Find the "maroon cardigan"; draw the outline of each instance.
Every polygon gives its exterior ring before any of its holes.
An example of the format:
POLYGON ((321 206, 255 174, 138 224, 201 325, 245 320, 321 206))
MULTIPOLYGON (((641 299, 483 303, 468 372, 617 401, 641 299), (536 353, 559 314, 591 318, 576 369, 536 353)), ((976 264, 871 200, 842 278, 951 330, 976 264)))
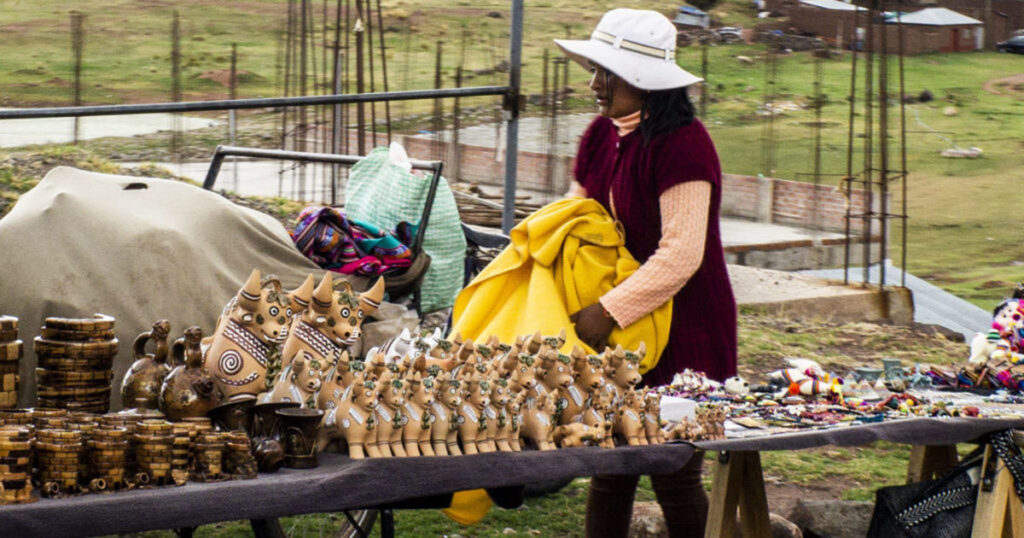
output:
POLYGON ((643 376, 647 386, 667 385, 675 373, 687 368, 703 371, 711 378, 721 380, 736 374, 736 305, 727 273, 720 233, 721 172, 716 149, 699 119, 672 132, 655 136, 646 145, 638 129, 620 138, 612 120, 598 116, 588 128, 581 139, 574 172, 576 180, 591 196, 609 210, 609 189, 615 202, 615 213, 625 230, 626 248, 642 264, 656 251, 661 235, 660 195, 672 186, 689 181, 709 181, 712 186, 711 201, 703 259, 700 267, 674 298, 671 332, 668 345, 656 367, 643 376))

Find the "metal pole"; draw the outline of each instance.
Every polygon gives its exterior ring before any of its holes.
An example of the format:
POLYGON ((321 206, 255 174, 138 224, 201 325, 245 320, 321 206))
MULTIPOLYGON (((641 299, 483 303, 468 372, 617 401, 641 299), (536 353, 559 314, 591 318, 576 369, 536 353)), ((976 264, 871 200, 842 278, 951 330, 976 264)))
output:
POLYGON ((853 151, 855 135, 855 122, 857 57, 857 23, 859 8, 854 7, 852 37, 850 41, 851 51, 851 71, 848 122, 848 132, 846 182, 845 238, 844 247, 844 284, 849 285, 849 275, 851 251, 851 215, 853 167, 853 151))
MULTIPOLYGON (((879 290, 884 292, 885 282, 885 264, 887 257, 887 240, 889 212, 887 205, 889 175, 888 112, 888 54, 887 25, 883 17, 879 23, 880 37, 879 68, 878 86, 879 90, 878 100, 879 110, 880 163, 881 169, 879 173, 880 234, 879 243, 879 290)), ((888 302, 884 300, 883 305, 887 313, 888 302)))
POLYGON ((873 207, 873 136, 874 132, 873 119, 874 112, 873 107, 874 35, 874 25, 877 14, 873 0, 867 10, 867 27, 866 38, 864 116, 865 125, 864 134, 864 174, 862 183, 864 190, 864 206, 862 218, 863 256, 863 271, 862 286, 866 286, 870 283, 869 272, 871 260, 871 238, 873 207))
POLYGON ((901 286, 906 288, 907 252, 907 228, 908 224, 907 205, 908 174, 907 167, 906 142, 905 91, 904 68, 904 30, 901 17, 902 2, 897 0, 897 9, 898 47, 900 98, 900 123, 901 173, 902 188, 901 199, 901 216, 902 220, 901 239, 901 286))
MULTIPOLYGON (((356 0, 357 16, 354 29, 356 46, 356 79, 357 93, 362 94, 364 90, 363 55, 364 44, 363 42, 365 29, 362 20, 363 17, 361 0, 356 0)), ((362 102, 357 105, 357 150, 360 155, 366 155, 365 134, 366 129, 365 118, 365 108, 362 102)))
MULTIPOLYGON (((237 98, 237 44, 233 43, 231 47, 230 69, 229 90, 229 97, 232 101, 237 98)), ((229 110, 229 139, 232 146, 237 145, 237 119, 235 110, 229 110)), ((233 188, 237 193, 238 189, 238 161, 233 159, 233 188)))
POLYGON ((706 112, 707 108, 709 85, 707 80, 708 74, 708 62, 709 36, 706 29, 702 32, 701 45, 701 52, 702 56, 701 69, 701 77, 704 79, 700 85, 701 94, 700 99, 700 119, 707 122, 706 112))
MULTIPOLYGON (((171 101, 176 102, 181 101, 180 57, 180 25, 179 12, 174 10, 172 19, 171 36, 172 45, 171 56, 171 101)), ((180 125, 180 116, 176 113, 172 119, 172 134, 171 132, 172 151, 176 162, 180 161, 181 133, 179 129, 180 125)))
POLYGON ((510 28, 510 46, 509 89, 507 96, 505 109, 507 128, 506 161, 506 169, 504 191, 504 207, 502 215, 502 229, 507 235, 514 224, 518 143, 518 125, 521 84, 521 70, 524 4, 523 0, 512 0, 512 8, 510 28))
MULTIPOLYGON (((443 110, 440 99, 435 99, 433 109, 433 123, 432 128, 433 132, 432 157, 436 159, 443 159, 444 152, 442 148, 444 143, 442 135, 443 125, 443 110)), ((434 88, 441 88, 442 84, 442 45, 441 41, 436 41, 435 61, 434 84, 434 88)))
POLYGON ((88 116, 130 115, 144 113, 168 113, 272 108, 300 106, 325 105, 410 100, 501 95, 506 96, 511 89, 507 86, 478 86, 480 87, 454 88, 431 90, 414 90, 383 93, 320 95, 302 97, 220 100, 123 105, 105 105, 74 107, 31 108, 0 110, 0 120, 9 119, 19 119, 88 116))
MULTIPOLYGON (((341 72, 342 62, 340 39, 341 41, 341 24, 342 0, 337 0, 335 10, 335 27, 333 49, 334 60, 333 69, 333 88, 335 94, 341 94, 342 82, 341 72)), ((341 152, 340 139, 342 132, 342 107, 338 104, 333 105, 331 152, 337 154, 341 152)), ((340 166, 332 163, 330 193, 332 206, 337 205, 337 189, 340 173, 340 166)))
MULTIPOLYGON (((377 10, 379 39, 381 54, 381 67, 383 82, 383 90, 386 94, 389 90, 386 55, 385 37, 383 24, 381 0, 377 0, 377 10)), ((392 138, 391 113, 390 102, 385 101, 385 116, 388 144, 390 145, 392 138)))
MULTIPOLYGON (((82 106, 82 66, 84 42, 84 14, 77 11, 71 11, 71 27, 74 69, 73 97, 74 106, 82 106)), ((79 141, 80 125, 80 119, 75 116, 73 130, 73 143, 77 145, 79 141)))

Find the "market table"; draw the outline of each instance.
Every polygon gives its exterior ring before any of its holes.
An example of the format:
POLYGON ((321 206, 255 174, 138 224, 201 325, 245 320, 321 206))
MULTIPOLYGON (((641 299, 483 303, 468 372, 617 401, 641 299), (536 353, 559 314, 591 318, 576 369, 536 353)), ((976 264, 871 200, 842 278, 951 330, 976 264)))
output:
MULTIPOLYGON (((738 508, 743 537, 765 538, 771 536, 767 501, 760 458, 760 451, 805 449, 830 445, 839 446, 858 446, 881 440, 913 445, 908 473, 908 481, 927 480, 957 463, 956 443, 972 441, 986 434, 1007 429, 1024 427, 1024 418, 929 418, 919 417, 809 430, 694 443, 697 448, 720 452, 715 469, 705 538, 732 538, 738 508)), ((981 491, 975 525, 1002 525, 1011 488, 1008 473, 1000 472, 993 491, 981 491)), ((1019 503, 1009 503, 1014 525, 1024 525, 1024 510, 1013 510, 1019 503)))
POLYGON ((260 474, 257 479, 204 483, 190 483, 182 487, 166 487, 101 494, 91 494, 61 499, 40 499, 37 503, 0 506, 0 536, 84 536, 187 527, 214 522, 246 519, 258 521, 292 515, 386 506, 406 500, 431 496, 467 489, 515 486, 532 482, 604 474, 643 474, 671 472, 683 466, 695 452, 690 444, 677 443, 656 446, 615 448, 611 450, 592 447, 540 452, 493 453, 464 456, 394 458, 353 460, 337 454, 320 454, 321 466, 315 469, 301 470, 284 469, 275 474, 260 474))

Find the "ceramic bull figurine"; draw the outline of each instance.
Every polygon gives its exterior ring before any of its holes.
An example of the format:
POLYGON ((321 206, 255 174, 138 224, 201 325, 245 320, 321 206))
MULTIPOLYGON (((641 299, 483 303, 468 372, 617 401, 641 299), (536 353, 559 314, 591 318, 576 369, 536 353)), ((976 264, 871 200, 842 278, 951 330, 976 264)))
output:
POLYGON ((631 446, 648 444, 646 435, 643 406, 643 397, 634 387, 624 392, 615 412, 615 421, 613 427, 614 433, 620 435, 631 446))
POLYGON ((268 370, 271 351, 283 341, 296 301, 282 290, 280 281, 275 278, 261 279, 259 270, 254 270, 243 287, 227 306, 217 329, 205 351, 204 366, 213 376, 227 399, 255 396, 267 390, 273 384, 268 382, 268 370))
POLYGON ((593 428, 600 429, 603 433, 602 440, 597 444, 604 448, 614 448, 613 432, 614 414, 614 409, 612 406, 612 394, 606 391, 596 391, 592 393, 582 417, 582 423, 593 428))
POLYGON ((560 448, 566 448, 586 446, 597 446, 603 441, 605 433, 602 429, 591 427, 581 423, 572 423, 558 426, 553 430, 552 437, 553 442, 560 448))
POLYGON ((565 406, 560 417, 560 424, 566 424, 580 421, 592 394, 603 389, 606 382, 604 377, 605 363, 601 357, 596 355, 587 355, 583 349, 577 346, 572 351, 571 356, 573 363, 574 381, 566 390, 565 406))
POLYGON ((459 418, 458 409, 462 407, 461 385, 460 381, 451 377, 447 372, 436 373, 435 384, 435 400, 433 406, 435 420, 431 432, 431 440, 435 455, 462 455, 458 444, 459 418))
POLYGON ((401 379, 387 370, 379 379, 380 391, 380 397, 375 410, 378 421, 378 427, 376 445, 378 451, 382 457, 403 457, 407 455, 402 442, 402 435, 408 418, 404 415, 405 397, 405 385, 401 379))
POLYGON ((638 385, 642 379, 639 369, 640 360, 646 354, 646 345, 642 342, 636 352, 625 351, 620 345, 613 350, 606 348, 604 355, 606 357, 605 376, 608 382, 605 389, 613 394, 613 403, 621 399, 625 392, 638 385))
POLYGON ((509 378, 510 388, 513 393, 526 392, 532 393, 533 390, 537 383, 537 370, 539 363, 534 356, 524 353, 517 354, 515 370, 511 374, 509 378))
POLYGON ((520 430, 523 419, 523 413, 525 402, 528 396, 527 392, 520 392, 511 398, 506 408, 505 416, 506 420, 502 422, 499 416, 498 430, 496 434, 499 450, 502 449, 501 439, 506 439, 510 451, 521 451, 520 434, 520 430))
POLYGON ((537 370, 538 382, 534 389, 536 396, 543 397, 550 393, 565 392, 573 383, 573 372, 571 358, 553 349, 549 349, 537 356, 542 360, 537 370))
POLYGON ((523 421, 520 427, 520 438, 528 440, 540 450, 552 450, 556 448, 553 442, 552 436, 557 410, 557 405, 558 396, 557 392, 550 392, 546 397, 539 399, 538 404, 533 409, 523 409, 523 421))
POLYGON ((661 394, 657 392, 649 392, 643 396, 644 408, 644 418, 645 436, 648 444, 660 444, 666 441, 663 428, 665 422, 661 419, 660 408, 661 394))
POLYGON ((462 449, 464 454, 475 454, 479 452, 490 452, 494 451, 490 446, 489 439, 488 424, 484 410, 489 406, 490 384, 475 371, 461 378, 463 389, 463 400, 462 405, 458 407, 459 437, 462 443, 462 449))
POLYGON ((330 375, 321 360, 310 356, 299 356, 294 358, 278 379, 272 391, 266 394, 260 403, 281 402, 299 402, 302 407, 315 408, 317 403, 317 394, 321 389, 324 378, 330 375))
POLYGON ((121 388, 122 400, 127 407, 140 407, 148 409, 156 409, 163 381, 171 371, 172 367, 167 361, 169 352, 168 339, 171 327, 168 320, 159 320, 153 324, 152 329, 138 335, 133 342, 133 362, 124 379, 121 388), (146 353, 145 348, 150 341, 154 344, 154 353, 146 353))
POLYGON ((377 422, 375 411, 380 395, 380 384, 371 379, 366 379, 361 375, 357 375, 353 383, 349 398, 344 400, 333 401, 325 413, 319 434, 317 451, 323 451, 333 439, 344 440, 349 457, 355 459, 382 456, 376 447, 377 437, 377 422))
POLYGON ((435 420, 433 412, 435 378, 428 376, 424 376, 422 372, 415 368, 409 371, 404 380, 408 387, 405 405, 405 415, 409 418, 403 429, 402 436, 406 454, 410 456, 431 456, 435 455, 431 442, 431 431, 435 420))
POLYGON ((512 451, 507 435, 503 435, 505 426, 508 421, 507 408, 510 399, 509 382, 492 371, 492 375, 488 378, 491 389, 489 396, 489 405, 484 408, 484 413, 487 424, 488 439, 487 443, 489 451, 512 451))
POLYGON ((348 399, 355 381, 356 376, 362 375, 365 370, 365 362, 360 360, 350 360, 347 351, 343 351, 334 367, 330 369, 324 379, 320 390, 317 394, 317 403, 316 408, 327 411, 331 402, 348 399))
POLYGON ((334 281, 330 272, 327 272, 313 293, 311 307, 296 318, 282 352, 282 362, 285 369, 294 358, 300 355, 319 359, 323 364, 334 364, 342 349, 355 343, 361 337, 361 326, 365 319, 376 312, 382 300, 385 289, 384 278, 378 279, 370 289, 363 293, 356 294, 349 283, 341 279, 334 281))

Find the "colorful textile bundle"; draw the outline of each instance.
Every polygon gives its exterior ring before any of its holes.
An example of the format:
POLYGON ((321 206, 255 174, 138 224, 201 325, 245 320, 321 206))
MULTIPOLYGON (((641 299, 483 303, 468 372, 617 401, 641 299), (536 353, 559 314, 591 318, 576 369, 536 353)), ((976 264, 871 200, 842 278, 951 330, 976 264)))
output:
POLYGON ((392 233, 381 229, 371 224, 347 218, 344 213, 332 207, 318 206, 309 206, 300 213, 295 230, 290 234, 298 249, 310 259, 325 269, 345 274, 353 274, 365 276, 375 276, 393 273, 410 266, 412 262, 412 251, 392 233))

